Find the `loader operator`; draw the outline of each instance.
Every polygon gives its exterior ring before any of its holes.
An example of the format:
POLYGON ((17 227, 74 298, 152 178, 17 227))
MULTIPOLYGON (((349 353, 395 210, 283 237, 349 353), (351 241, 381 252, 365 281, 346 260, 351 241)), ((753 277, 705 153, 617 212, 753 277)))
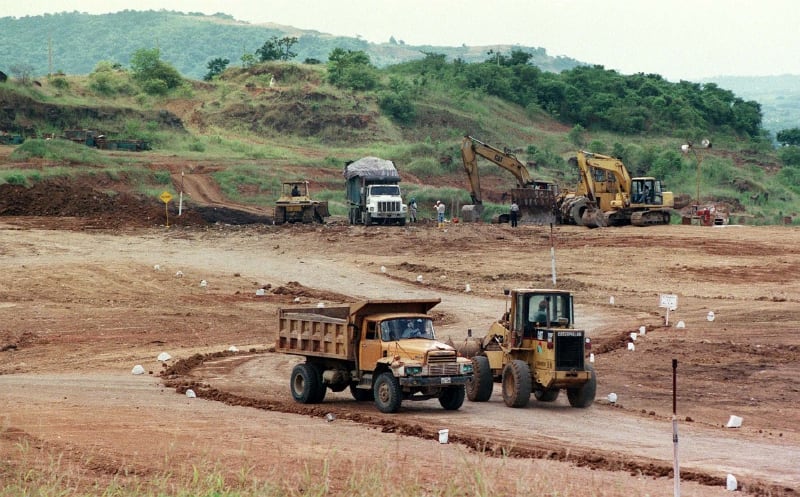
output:
POLYGON ((297 185, 293 185, 291 193, 291 196, 296 197, 296 196, 300 196, 300 192, 298 187, 297 185))
POLYGON ((534 322, 539 323, 547 323, 547 300, 541 300, 539 304, 539 308, 534 317, 534 322))

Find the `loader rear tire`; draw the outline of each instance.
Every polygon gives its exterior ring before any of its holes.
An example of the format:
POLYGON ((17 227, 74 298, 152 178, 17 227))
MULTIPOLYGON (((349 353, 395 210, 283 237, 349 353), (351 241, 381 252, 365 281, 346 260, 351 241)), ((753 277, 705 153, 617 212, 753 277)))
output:
POLYGON ((515 408, 528 406, 529 401, 532 388, 532 381, 528 364, 521 360, 514 360, 504 368, 502 380, 502 392, 504 401, 507 406, 515 408))
POLYGON ((307 404, 320 403, 324 398, 326 389, 322 382, 321 375, 317 367, 310 363, 303 363, 295 366, 292 371, 290 385, 292 396, 294 400, 300 403, 307 404))
POLYGON ((394 413, 399 410, 402 402, 402 392, 399 382, 391 372, 384 372, 379 375, 375 381, 374 386, 374 401, 378 409, 384 413, 394 413))
POLYGON ((590 379, 580 387, 567 389, 567 396, 571 406, 577 408, 585 408, 591 406, 596 396, 596 374, 593 367, 587 363, 586 370, 591 372, 590 379))
POLYGON ((458 410, 463 404, 465 397, 465 390, 464 386, 458 386, 442 389, 442 390, 439 396, 439 404, 446 410, 458 410))
POLYGON ((556 389, 542 390, 534 390, 534 396, 537 401, 544 402, 553 402, 559 397, 560 389, 556 389))
POLYGON ((473 375, 466 385, 466 393, 469 400, 475 402, 487 402, 491 396, 493 389, 493 378, 488 358, 484 356, 476 356, 472 358, 473 371, 473 375))

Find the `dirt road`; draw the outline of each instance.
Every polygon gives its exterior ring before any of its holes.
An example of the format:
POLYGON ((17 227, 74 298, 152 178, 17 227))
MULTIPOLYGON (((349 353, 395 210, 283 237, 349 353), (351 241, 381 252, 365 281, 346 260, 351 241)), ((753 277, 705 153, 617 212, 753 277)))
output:
MULTIPOLYGON (((461 340, 469 327, 478 335, 504 311, 503 287, 550 287, 550 232, 535 226, 451 225, 444 231, 429 225, 369 229, 342 225, 68 231, 46 229, 47 221, 5 217, 0 224, 0 253, 5 271, 0 284, 0 406, 0 444, 12 468, 33 464, 34 455, 60 455, 80 482, 102 480, 125 474, 144 476, 200 460, 222 464, 233 473, 249 464, 258 477, 286 477, 289 465, 331 462, 333 488, 344 488, 356 465, 375 460, 391 465, 385 451, 425 454, 414 466, 421 481, 434 487, 465 462, 482 465, 487 475, 518 474, 533 489, 543 473, 568 496, 572 483, 620 490, 600 495, 672 495, 671 358, 679 359, 678 410, 682 475, 689 495, 723 495, 726 474, 733 473, 748 493, 764 495, 798 495, 800 446, 797 375, 800 370, 800 244, 800 231, 788 228, 674 226, 593 230, 565 226, 556 230, 557 284, 576 293, 578 324, 593 336, 598 376, 598 401, 587 410, 570 409, 565 399, 520 409, 505 408, 497 390, 488 404, 467 403, 457 412, 442 411, 436 401, 405 404, 398 415, 386 416, 341 394, 330 393, 321 406, 306 406, 292 403, 287 384, 294 358, 268 352, 276 333, 275 309, 295 301, 337 303, 364 298, 442 297, 436 312, 438 336, 461 340), (210 354, 172 381, 180 392, 192 386, 201 399, 188 399, 157 377, 166 366, 198 354, 210 354), (660 293, 676 294, 680 303, 667 328, 658 301, 660 293), (447 426, 453 444, 435 444, 437 430, 447 426), (741 429, 723 427, 732 413, 745 419, 741 429), (629 334, 642 326, 648 330, 628 351, 629 334), (16 450, 21 439, 36 447, 35 453, 16 450), (163 365, 155 357, 164 350, 176 358, 163 365), (135 364, 141 364, 152 374, 130 375, 135 364), (604 399, 611 391, 619 396, 614 406, 604 399), (506 454, 513 458, 485 458, 480 454, 506 454), (336 414, 336 423, 324 423, 327 412, 336 414), (347 450, 358 439, 358 452, 347 450)), ((515 494, 500 475, 492 481, 497 494, 515 494)))

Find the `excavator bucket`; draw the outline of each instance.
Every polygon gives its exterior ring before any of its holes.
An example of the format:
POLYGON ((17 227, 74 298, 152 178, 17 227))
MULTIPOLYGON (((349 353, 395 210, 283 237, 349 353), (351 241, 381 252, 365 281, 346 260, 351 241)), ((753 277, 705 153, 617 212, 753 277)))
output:
POLYGON ((556 223, 556 202, 555 193, 551 190, 527 188, 518 188, 510 190, 511 195, 517 202, 520 208, 520 217, 519 222, 523 224, 529 224, 546 225, 556 223))
POLYGON ((590 207, 586 206, 588 207, 583 211, 581 218, 581 224, 589 228, 594 228, 603 227, 607 226, 607 221, 605 216, 603 212, 599 209, 595 207, 590 207))

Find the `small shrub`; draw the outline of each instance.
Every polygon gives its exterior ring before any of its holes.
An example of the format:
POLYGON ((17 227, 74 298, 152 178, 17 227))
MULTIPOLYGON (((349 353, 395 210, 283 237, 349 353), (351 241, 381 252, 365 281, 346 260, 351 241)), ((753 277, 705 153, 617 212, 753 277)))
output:
POLYGON ((21 185, 23 186, 27 184, 26 177, 21 173, 12 173, 5 176, 5 182, 12 185, 21 185))
POLYGON ((63 77, 53 77, 50 82, 52 86, 60 90, 65 90, 69 88, 69 82, 63 77))
POLYGON ((169 171, 158 171, 154 173, 155 181, 159 184, 163 185, 167 185, 171 184, 172 180, 171 175, 169 171))

